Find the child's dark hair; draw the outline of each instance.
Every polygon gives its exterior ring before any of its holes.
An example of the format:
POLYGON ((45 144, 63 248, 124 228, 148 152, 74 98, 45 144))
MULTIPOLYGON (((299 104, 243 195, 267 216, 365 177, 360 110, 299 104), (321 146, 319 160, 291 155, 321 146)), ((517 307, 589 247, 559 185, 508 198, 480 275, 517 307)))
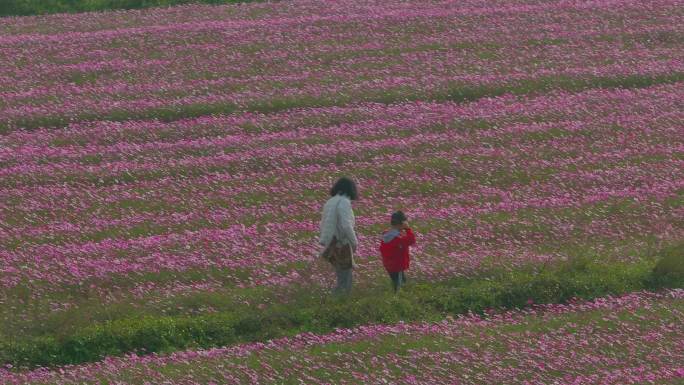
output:
POLYGON ((391 216, 391 225, 398 225, 403 223, 403 222, 407 220, 407 218, 403 211, 395 211, 391 216))

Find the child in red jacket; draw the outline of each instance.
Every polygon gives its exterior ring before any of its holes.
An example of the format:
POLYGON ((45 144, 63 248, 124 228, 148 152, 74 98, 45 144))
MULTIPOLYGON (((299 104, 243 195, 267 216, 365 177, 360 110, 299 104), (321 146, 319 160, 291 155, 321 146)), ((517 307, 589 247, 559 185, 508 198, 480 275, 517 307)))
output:
POLYGON ((409 267, 410 260, 409 253, 409 247, 417 242, 414 235, 408 224, 405 214, 401 211, 397 211, 391 215, 391 224, 392 228, 384 232, 382 238, 379 250, 380 250, 383 260, 383 264, 388 272, 392 282, 394 293, 398 290, 402 284, 406 282, 405 272, 409 267))

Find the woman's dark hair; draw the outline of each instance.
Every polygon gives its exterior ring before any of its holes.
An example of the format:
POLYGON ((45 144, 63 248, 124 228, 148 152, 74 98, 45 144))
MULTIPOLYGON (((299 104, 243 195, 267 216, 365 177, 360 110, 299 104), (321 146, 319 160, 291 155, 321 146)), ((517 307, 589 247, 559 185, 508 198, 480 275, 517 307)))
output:
POLYGON ((402 224, 405 220, 406 222, 407 218, 403 211, 395 211, 391 216, 391 225, 397 225, 402 224))
POLYGON ((333 186, 330 191, 330 196, 335 196, 339 194, 347 196, 351 200, 358 200, 358 193, 356 185, 354 181, 349 178, 345 177, 341 177, 333 186))

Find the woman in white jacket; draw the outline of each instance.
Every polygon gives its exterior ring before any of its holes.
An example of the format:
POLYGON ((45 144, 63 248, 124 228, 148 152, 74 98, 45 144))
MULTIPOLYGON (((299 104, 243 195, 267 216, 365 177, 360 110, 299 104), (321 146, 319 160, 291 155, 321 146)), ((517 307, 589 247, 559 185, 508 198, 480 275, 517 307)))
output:
POLYGON ((352 282, 353 254, 356 250, 358 245, 358 241, 354 230, 355 220, 352 208, 351 201, 358 199, 358 194, 356 185, 350 178, 342 177, 332 187, 330 192, 331 198, 324 204, 320 229, 320 235, 319 242, 323 248, 327 248, 335 237, 339 245, 350 245, 352 252, 352 268, 340 268, 336 267, 337 285, 333 292, 337 293, 348 292, 351 290, 352 282))

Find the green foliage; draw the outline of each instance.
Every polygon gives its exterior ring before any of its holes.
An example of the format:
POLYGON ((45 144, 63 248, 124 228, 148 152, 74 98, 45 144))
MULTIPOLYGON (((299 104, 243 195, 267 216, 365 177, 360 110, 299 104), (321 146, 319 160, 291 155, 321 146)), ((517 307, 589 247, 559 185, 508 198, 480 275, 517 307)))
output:
POLYGON ((0 16, 19 15, 17 16, 30 15, 75 12, 98 11, 113 9, 133 9, 194 3, 220 4, 250 2, 259 0, 3 0, 0 4, 0 16))
POLYGON ((455 84, 442 91, 437 91, 429 95, 428 99, 441 100, 447 100, 459 102, 467 102, 476 100, 483 97, 494 97, 509 93, 521 95, 529 95, 556 89, 568 91, 580 91, 593 88, 641 88, 659 84, 678 82, 684 79, 684 73, 674 72, 669 74, 653 76, 641 75, 633 75, 618 77, 597 77, 579 78, 556 76, 520 80, 506 84, 472 86, 461 84, 455 84))
POLYGON ((653 270, 652 275, 652 281, 654 286, 663 287, 680 287, 684 286, 684 242, 680 242, 668 246, 662 249, 659 253, 660 258, 653 270))
MULTIPOLYGON (((410 283, 396 295, 387 288, 356 288, 352 295, 345 297, 331 297, 325 292, 302 288, 286 302, 263 307, 251 307, 194 316, 183 314, 162 316, 148 315, 100 322, 63 335, 47 335, 16 340, 0 346, 0 363, 23 367, 73 364, 98 360, 107 355, 119 355, 129 352, 148 353, 200 347, 222 346, 239 342, 262 341, 306 331, 324 333, 336 329, 376 323, 388 323, 438 320, 449 314, 478 313, 494 309, 526 307, 531 303, 561 303, 573 298, 589 298, 679 284, 683 281, 654 281, 652 272, 662 269, 647 261, 629 264, 621 263, 598 263, 588 258, 576 258, 568 262, 545 267, 531 266, 517 270, 494 270, 476 277, 454 279, 433 283, 410 283)), ((658 266, 670 266, 671 260, 681 262, 681 248, 668 249, 658 266)))

